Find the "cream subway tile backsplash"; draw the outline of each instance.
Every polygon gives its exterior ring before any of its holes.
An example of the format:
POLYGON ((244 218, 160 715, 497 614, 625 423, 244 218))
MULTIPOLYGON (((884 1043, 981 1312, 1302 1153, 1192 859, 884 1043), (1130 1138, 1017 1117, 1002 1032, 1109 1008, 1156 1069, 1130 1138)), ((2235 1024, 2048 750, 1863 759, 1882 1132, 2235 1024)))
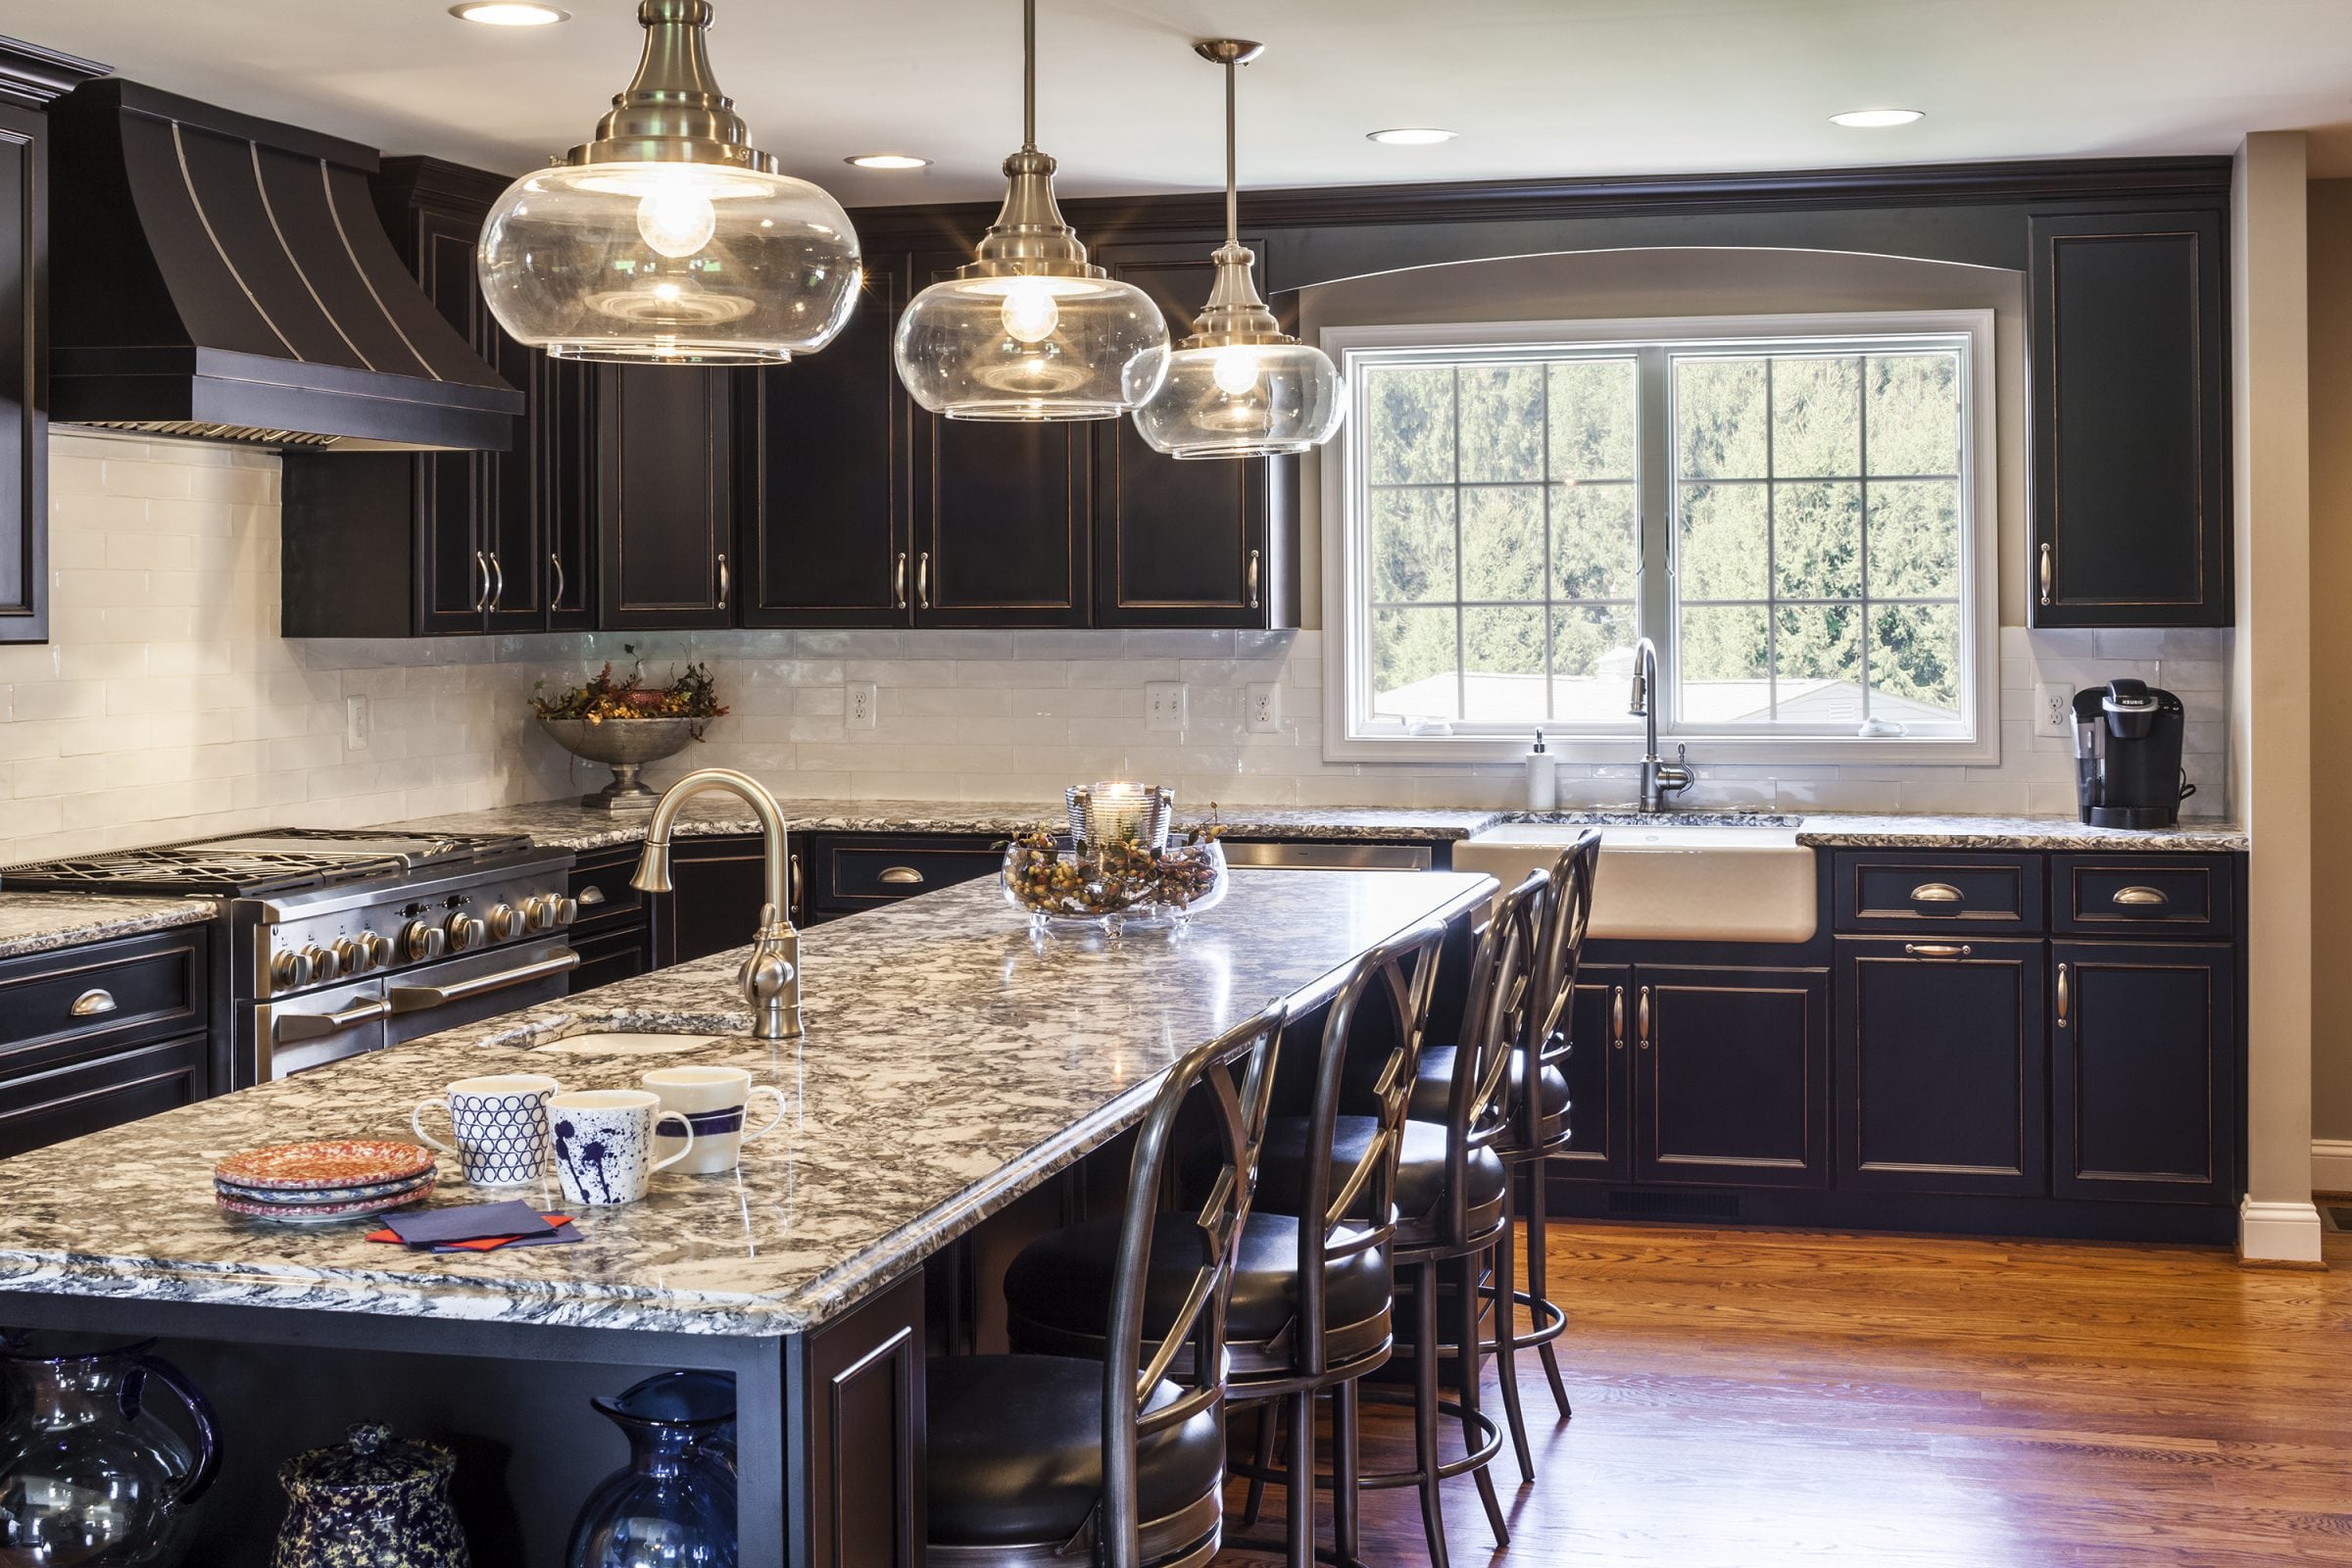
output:
MULTIPOLYGON (((1514 808, 1525 800, 1518 766, 1327 764, 1322 759, 1320 632, 829 630, 510 636, 422 640, 284 640, 278 637, 278 461, 267 453, 60 432, 52 437, 54 644, 0 649, 0 861, 282 822, 343 826, 582 793, 606 776, 567 758, 528 722, 533 682, 567 683, 635 643, 655 673, 693 658, 710 662, 731 711, 702 747, 652 771, 655 783, 704 761, 747 767, 788 795, 1037 800, 1042 810, 1074 779, 1149 774, 1197 804, 1514 808), (1188 727, 1175 734, 1146 728, 1145 684, 1186 682, 1188 727), (1244 730, 1244 688, 1261 680, 1284 687, 1280 733, 1244 730), (850 684, 878 688, 874 728, 846 727, 850 684), (369 746, 345 747, 345 699, 369 699, 369 746)), ((2223 811, 2230 631, 2004 631, 1999 660, 2003 760, 1997 767, 1772 767, 1732 762, 1698 745, 1692 807, 1843 810, 2068 811, 2074 804, 2068 742, 2032 734, 2033 687, 2137 675, 2179 691, 2190 710, 2185 759, 2199 812, 2223 811)), ((1633 793, 1632 743, 1557 745, 1562 806, 1618 804, 1633 793)))

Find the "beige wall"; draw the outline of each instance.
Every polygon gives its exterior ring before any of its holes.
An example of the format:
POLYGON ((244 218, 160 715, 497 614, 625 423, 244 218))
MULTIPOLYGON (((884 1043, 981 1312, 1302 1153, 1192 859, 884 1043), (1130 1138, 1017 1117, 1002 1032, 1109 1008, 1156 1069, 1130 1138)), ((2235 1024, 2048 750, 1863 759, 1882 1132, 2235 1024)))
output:
POLYGON ((2306 139, 2300 131, 2250 134, 2238 153, 2232 183, 2231 274, 2237 641, 2232 710, 2232 795, 2252 836, 2248 909, 2248 1193, 2241 1220, 2241 1252, 2256 1259, 2318 1260, 2321 1224, 2310 1202, 2313 1054, 2312 751, 2313 642, 2306 139))
MULTIPOLYGON (((2311 181, 2309 195, 2311 523, 2312 583, 2315 604, 2332 608, 2352 603, 2352 179, 2311 181)), ((2352 690, 2342 678, 2352 667, 2352 617, 2331 612, 2315 614, 2313 624, 2312 768, 2315 800, 2333 800, 2352 776, 2352 690)), ((2352 1141, 2352 969, 2339 962, 2318 962, 2314 971, 2314 1135, 2324 1140, 2352 1141)), ((2352 833, 2316 833, 2310 858, 2316 886, 2352 886, 2352 833)), ((2339 955, 2352 943, 2352 911, 2334 899, 2314 904, 2314 953, 2339 955)))

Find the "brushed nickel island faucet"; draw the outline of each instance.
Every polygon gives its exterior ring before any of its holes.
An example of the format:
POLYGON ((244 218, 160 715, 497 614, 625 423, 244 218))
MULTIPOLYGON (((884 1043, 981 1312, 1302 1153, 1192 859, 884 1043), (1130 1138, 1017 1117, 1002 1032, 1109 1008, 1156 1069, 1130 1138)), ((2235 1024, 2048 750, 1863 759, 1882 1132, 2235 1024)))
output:
POLYGON ((760 822, 763 845, 763 904, 752 953, 739 973, 740 990, 754 1016, 753 1038, 768 1042, 804 1036, 799 933, 790 920, 790 880, 786 823, 774 795, 748 774, 729 768, 708 767, 690 771, 666 789, 653 810, 643 851, 630 886, 647 893, 670 893, 670 839, 679 810, 694 797, 711 791, 733 794, 751 808, 760 822))

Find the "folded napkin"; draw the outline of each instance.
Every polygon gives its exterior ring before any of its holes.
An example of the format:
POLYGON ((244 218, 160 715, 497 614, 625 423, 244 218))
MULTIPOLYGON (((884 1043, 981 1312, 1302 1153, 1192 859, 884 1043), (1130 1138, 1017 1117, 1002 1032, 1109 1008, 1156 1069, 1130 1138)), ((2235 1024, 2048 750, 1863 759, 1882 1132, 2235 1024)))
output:
POLYGON ((549 1231, 532 1235, 486 1238, 458 1242, 434 1244, 430 1250, 436 1254, 466 1251, 484 1251, 523 1247, 578 1243, 584 1240, 566 1216, 546 1216, 554 1227, 549 1231))
POLYGON ((413 1247, 468 1242, 494 1238, 513 1239, 543 1236, 555 1230, 555 1224, 521 1200, 465 1205, 392 1213, 384 1223, 402 1244, 413 1247))

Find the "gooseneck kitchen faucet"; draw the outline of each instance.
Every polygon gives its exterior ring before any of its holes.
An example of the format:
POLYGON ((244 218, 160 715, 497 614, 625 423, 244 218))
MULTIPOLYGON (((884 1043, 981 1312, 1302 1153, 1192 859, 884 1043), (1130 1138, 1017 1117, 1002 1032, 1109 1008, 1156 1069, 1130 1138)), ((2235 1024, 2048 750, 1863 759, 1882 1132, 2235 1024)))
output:
POLYGON ((690 771, 666 789, 653 810, 643 851, 630 886, 648 893, 670 893, 670 837, 682 807, 695 796, 711 791, 732 794, 744 802, 759 819, 763 843, 763 903, 754 948, 739 973, 740 990, 754 1016, 753 1037, 766 1042, 804 1036, 799 934, 790 919, 790 880, 786 827, 781 808, 770 792, 754 778, 734 769, 710 767, 690 771))
POLYGON ((1658 753, 1655 689, 1656 683, 1656 650, 1652 640, 1644 635, 1637 643, 1629 713, 1644 718, 1644 751, 1641 760, 1640 808, 1649 813, 1666 809, 1666 797, 1688 790, 1694 781, 1694 771, 1686 763, 1687 748, 1678 745, 1678 761, 1664 762, 1658 753))

